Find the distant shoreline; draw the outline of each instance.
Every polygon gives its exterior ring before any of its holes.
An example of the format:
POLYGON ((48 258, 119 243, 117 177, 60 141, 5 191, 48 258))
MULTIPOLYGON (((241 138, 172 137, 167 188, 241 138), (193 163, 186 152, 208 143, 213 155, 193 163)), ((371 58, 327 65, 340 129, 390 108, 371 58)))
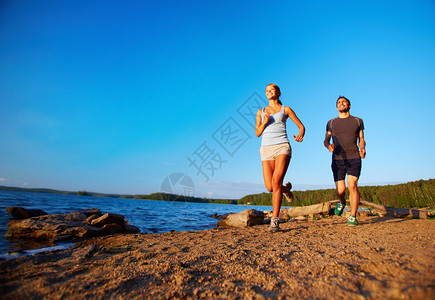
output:
MULTIPOLYGON (((435 207, 435 179, 413 181, 401 184, 378 186, 360 186, 359 190, 362 199, 388 206, 406 208, 414 208, 435 207)), ((262 206, 271 204, 272 193, 249 194, 239 199, 222 199, 204 198, 166 193, 138 194, 134 195, 124 194, 108 194, 84 191, 66 191, 44 188, 27 188, 4 186, 0 186, 0 191, 15 191, 41 193, 87 196, 101 197, 122 198, 144 200, 154 200, 184 202, 210 203, 223 204, 246 205, 262 206)), ((282 205, 285 206, 306 206, 336 199, 335 190, 331 189, 325 189, 301 191, 293 191, 294 198, 291 204, 284 199, 282 205)))

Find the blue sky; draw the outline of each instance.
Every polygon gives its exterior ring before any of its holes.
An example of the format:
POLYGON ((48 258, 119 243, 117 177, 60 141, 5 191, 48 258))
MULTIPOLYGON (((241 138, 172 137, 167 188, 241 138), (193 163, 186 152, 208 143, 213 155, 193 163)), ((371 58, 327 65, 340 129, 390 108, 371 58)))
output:
MULTIPOLYGON (((326 122, 337 115, 335 101, 338 95, 346 95, 352 102, 351 114, 364 119, 367 150, 359 185, 380 185, 434 178, 435 163, 433 158, 435 98, 435 1, 405 1, 91 1, 5 1, 0 2, 0 185, 129 194, 144 194, 161 191, 164 180, 177 172, 192 180, 195 195, 201 197, 236 198, 253 193, 265 192, 259 154, 260 139, 255 137, 253 122, 249 123, 249 110, 266 99, 264 93, 265 86, 272 81, 281 87, 283 103, 294 110, 307 128, 304 143, 292 142, 293 156, 286 179, 292 181, 296 190, 334 187, 330 166, 331 155, 323 146, 326 122)), ((297 132, 297 127, 288 121, 289 136, 297 132)), ((173 190, 179 194, 184 184, 174 182, 173 190)))

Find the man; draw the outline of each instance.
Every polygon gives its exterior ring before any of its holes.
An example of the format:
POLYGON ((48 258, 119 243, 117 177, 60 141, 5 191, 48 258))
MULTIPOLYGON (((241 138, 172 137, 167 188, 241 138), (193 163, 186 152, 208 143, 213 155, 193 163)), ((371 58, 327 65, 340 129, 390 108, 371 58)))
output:
POLYGON ((351 209, 351 214, 348 218, 348 225, 358 225, 356 215, 360 199, 357 183, 361 172, 361 158, 365 158, 366 154, 364 136, 364 125, 362 119, 350 115, 349 111, 351 107, 350 101, 345 96, 339 96, 336 103, 336 106, 339 113, 338 117, 328 121, 326 129, 326 133, 324 143, 325 147, 331 152, 333 152, 331 166, 336 187, 336 193, 340 201, 337 205, 334 212, 338 216, 342 214, 346 205, 345 194, 346 187, 345 178, 347 173, 347 181, 349 192, 349 197, 351 209), (331 135, 333 143, 330 144, 331 135))

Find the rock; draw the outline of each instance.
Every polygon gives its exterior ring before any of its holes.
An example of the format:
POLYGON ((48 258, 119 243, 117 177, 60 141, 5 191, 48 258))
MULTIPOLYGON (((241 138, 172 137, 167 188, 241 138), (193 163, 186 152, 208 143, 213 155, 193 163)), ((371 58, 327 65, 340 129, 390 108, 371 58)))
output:
POLYGON ((91 209, 89 210, 72 212, 68 214, 45 215, 21 220, 14 220, 8 223, 9 228, 5 236, 16 238, 30 238, 42 240, 58 241, 75 238, 84 238, 119 233, 140 233, 140 229, 128 223, 122 215, 109 213, 99 217, 98 213, 102 213, 97 209, 91 209), (89 216, 84 213, 90 213, 92 212, 97 213, 89 216))
POLYGON ((95 214, 90 216, 86 219, 86 223, 90 225, 91 225, 91 222, 96 219, 100 217, 102 215, 99 215, 95 214))
POLYGON ((368 217, 370 215, 370 211, 366 210, 362 210, 358 211, 358 216, 363 217, 368 217))
POLYGON ((125 224, 124 223, 124 216, 122 215, 110 213, 108 213, 98 218, 91 221, 91 225, 94 226, 98 227, 102 227, 105 225, 115 223, 121 225, 125 224))
POLYGON ((94 215, 98 215, 98 217, 102 216, 102 212, 99 209, 95 208, 91 208, 87 209, 80 209, 79 212, 84 214, 88 217, 94 215))
POLYGON ((65 216, 65 220, 70 221, 79 221, 81 222, 86 221, 87 218, 85 214, 83 214, 80 212, 71 212, 65 216))
POLYGON ((100 232, 104 235, 107 235, 119 233, 125 232, 124 231, 123 227, 119 224, 113 223, 109 224, 107 224, 102 227, 102 232, 100 232))
POLYGON ((210 217, 221 220, 226 218, 228 215, 228 214, 219 215, 216 213, 214 213, 214 214, 210 216, 210 217))
POLYGON ((127 224, 125 224, 122 226, 124 230, 124 232, 131 233, 139 233, 141 232, 139 228, 133 225, 127 224))
POLYGON ((310 219, 320 219, 324 216, 321 214, 311 214, 307 217, 310 219))
POLYGON ((6 210, 13 218, 13 219, 17 219, 20 220, 43 215, 47 215, 48 214, 44 211, 40 209, 27 209, 20 207, 7 207, 6 210))
POLYGON ((217 226, 222 227, 243 227, 263 224, 264 217, 264 213, 260 211, 252 209, 248 209, 241 212, 233 214, 229 214, 226 218, 220 221, 218 221, 217 226))
POLYGON ((53 244, 54 243, 57 243, 70 240, 73 239, 73 236, 69 235, 59 235, 61 236, 57 236, 52 239, 53 244))
POLYGON ((88 237, 99 235, 100 228, 90 226, 84 223, 86 219, 86 215, 76 212, 68 214, 64 214, 48 215, 30 218, 29 219, 12 221, 8 224, 9 228, 8 232, 6 234, 7 237, 44 239, 49 240, 61 236, 88 237))
POLYGON ((78 261, 84 260, 84 259, 92 257, 94 253, 98 251, 99 249, 99 247, 97 245, 93 244, 91 245, 82 247, 73 252, 72 257, 73 257, 78 261))

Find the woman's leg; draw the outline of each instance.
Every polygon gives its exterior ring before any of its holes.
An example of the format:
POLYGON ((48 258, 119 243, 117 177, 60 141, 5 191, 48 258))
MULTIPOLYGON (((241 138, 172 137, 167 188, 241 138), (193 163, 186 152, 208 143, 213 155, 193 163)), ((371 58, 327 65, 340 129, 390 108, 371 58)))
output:
POLYGON ((273 160, 269 160, 271 161, 262 161, 263 172, 263 176, 266 189, 270 192, 273 192, 272 181, 273 174, 275 169, 275 161, 273 160))
POLYGON ((278 217, 280 210, 282 201, 283 191, 283 182, 290 160, 290 156, 283 154, 282 155, 278 155, 275 161, 274 168, 272 175, 272 189, 273 193, 272 197, 273 213, 272 217, 278 217))

